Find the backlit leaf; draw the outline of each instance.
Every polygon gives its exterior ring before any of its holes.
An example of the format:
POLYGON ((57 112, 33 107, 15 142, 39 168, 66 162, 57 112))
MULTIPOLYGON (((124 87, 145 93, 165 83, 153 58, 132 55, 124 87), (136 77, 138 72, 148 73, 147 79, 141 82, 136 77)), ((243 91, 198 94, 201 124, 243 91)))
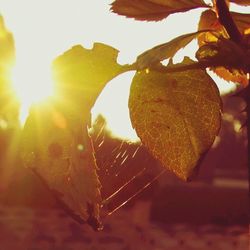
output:
POLYGON ((2 16, 0 16, 0 56, 1 54, 0 61, 0 65, 2 69, 2 67, 9 68, 13 67, 15 60, 15 47, 13 35, 9 32, 5 25, 5 24, 4 20, 2 16))
MULTIPOLYGON (((223 34, 226 38, 227 35, 224 30, 222 26, 217 18, 216 13, 212 10, 205 10, 201 15, 199 23, 198 30, 204 30, 208 29, 213 31, 219 34, 223 34)), ((209 42, 214 42, 218 40, 216 36, 210 32, 206 32, 208 33, 204 33, 199 36, 198 41, 199 46, 201 46, 209 42)))
POLYGON ((57 58, 54 63, 53 66, 56 94, 59 98, 61 95, 67 99, 72 100, 80 104, 84 104, 85 108, 90 111, 100 93, 108 82, 118 75, 131 69, 129 65, 121 65, 117 63, 118 50, 117 50, 110 46, 99 43, 95 43, 93 49, 85 49, 79 45, 74 47, 57 58))
MULTIPOLYGON (((210 10, 207 10, 202 13, 199 24, 199 30, 210 29, 216 31, 216 36, 212 32, 202 33, 198 38, 198 43, 200 47, 207 44, 212 43, 218 43, 218 37, 221 36, 228 38, 228 36, 222 25, 219 22, 214 11, 210 10)), ((213 69, 216 74, 223 79, 227 81, 230 81, 241 84, 246 85, 248 81, 247 79, 247 75, 243 72, 239 70, 235 69, 230 70, 223 67, 218 68, 213 69)), ((238 27, 243 34, 250 26, 250 14, 243 14, 239 13, 231 12, 232 16, 238 27)), ((234 56, 237 56, 237 54, 232 52, 226 57, 230 57, 233 59, 234 56)), ((224 45, 221 47, 225 47, 224 45)))
POLYGON ((159 45, 145 52, 137 57, 137 61, 136 62, 138 69, 143 69, 147 68, 164 60, 172 57, 182 48, 183 48, 188 44, 195 38, 196 38, 202 33, 207 32, 205 31, 199 31, 197 32, 191 33, 180 36, 174 39, 169 42, 159 45))
POLYGON ((247 74, 249 66, 248 57, 246 52, 234 42, 228 39, 220 38, 220 40, 215 43, 209 43, 200 47, 196 53, 196 57, 199 62, 206 62, 207 65, 210 65, 210 69, 211 69, 219 76, 225 80, 230 81, 241 84, 246 86, 248 82, 247 78, 247 74))
MULTIPOLYGON (((0 16, 0 123, 5 123, 8 128, 13 127, 11 128, 18 126, 18 113, 19 105, 15 93, 13 89, 11 75, 15 61, 15 45, 13 36, 8 30, 5 25, 4 20, 2 16, 0 16)), ((1 130, 1 125, 0 128, 1 130)))
POLYGON ((250 0, 230 0, 230 2, 233 2, 239 5, 245 6, 249 6, 250 4, 250 0))
POLYGON ((229 82, 230 81, 232 82, 241 84, 243 86, 247 86, 248 82, 248 80, 247 75, 243 72, 239 70, 235 69, 232 69, 230 70, 223 67, 217 67, 212 70, 218 75, 218 76, 225 80, 229 82))
POLYGON ((188 11, 189 10, 198 8, 203 7, 210 7, 201 0, 184 0, 180 1, 172 0, 117 0, 112 3, 111 10, 117 14, 136 19, 136 20, 151 21, 157 21, 161 20, 171 14, 188 11))
POLYGON ((127 70, 128 66, 122 66, 116 63, 118 51, 111 47, 101 44, 95 44, 92 50, 85 49, 80 46, 76 46, 57 58, 53 64, 55 87, 56 92, 54 96, 45 102, 33 107, 27 120, 23 132, 22 145, 22 155, 26 166, 31 168, 46 184, 56 197, 77 221, 89 223, 93 228, 97 229, 101 228, 99 217, 99 209, 101 204, 100 185, 96 171, 96 164, 91 139, 88 134, 88 126, 91 120, 91 116, 90 111, 98 96, 108 81, 120 73, 127 70))
POLYGON ((100 192, 100 184, 97 177, 95 160, 92 147, 91 140, 88 136, 86 124, 83 124, 83 120, 87 118, 79 115, 75 116, 74 114, 70 115, 70 111, 65 112, 65 105, 61 106, 52 100, 42 105, 33 108, 27 120, 23 131, 22 146, 22 155, 25 165, 33 170, 39 176, 49 189, 63 205, 74 219, 81 223, 88 222, 93 228, 98 229, 101 227, 99 219, 99 209, 101 201, 100 192))
MULTIPOLYGON (((203 12, 200 18, 199 25, 199 30, 213 30, 221 34, 226 37, 228 37, 227 36, 226 32, 221 24, 220 24, 215 12, 214 11, 210 9, 203 12)), ((250 14, 246 14, 234 12, 230 12, 237 26, 241 33, 243 33, 248 29, 250 28, 250 14)), ((210 42, 217 41, 217 38, 210 32, 206 32, 208 33, 201 34, 198 39, 199 45, 203 45, 205 43, 210 42)))
POLYGON ((0 173, 1 179, 0 188, 2 192, 8 186, 18 174, 16 171, 18 163, 16 162, 18 161, 16 156, 18 151, 18 135, 20 127, 19 126, 19 102, 18 100, 12 84, 12 73, 13 67, 15 63, 15 46, 14 39, 12 34, 7 28, 5 24, 4 20, 2 16, 0 16, 0 173))
MULTIPOLYGON (((131 87, 129 101, 129 107, 131 120, 132 124, 143 143, 155 158, 159 160, 163 166, 169 169, 182 179, 187 180, 191 178, 199 160, 204 153, 209 149, 215 138, 220 127, 221 113, 221 102, 219 92, 217 86, 204 70, 190 70, 176 73, 165 73, 153 71, 142 71, 137 73, 134 78, 131 87)), ((186 58, 183 63, 191 63, 192 61, 186 58)))
POLYGON ((237 26, 242 33, 243 33, 248 30, 250 29, 250 14, 240 13, 235 12, 231 12, 231 14, 237 26))

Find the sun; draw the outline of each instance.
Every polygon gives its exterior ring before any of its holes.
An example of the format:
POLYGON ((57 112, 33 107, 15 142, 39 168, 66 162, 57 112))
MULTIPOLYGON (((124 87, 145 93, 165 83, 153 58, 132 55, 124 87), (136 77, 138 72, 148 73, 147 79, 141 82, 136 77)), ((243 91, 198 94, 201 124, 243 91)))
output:
MULTIPOLYGON (((182 14, 184 26, 179 21, 180 16, 169 17, 168 23, 162 22, 151 23, 137 22, 132 22, 124 18, 119 18, 109 12, 108 0, 102 1, 97 0, 89 1, 86 9, 86 3, 83 1, 64 1, 51 1, 47 0, 35 1, 31 0, 19 1, 10 0, 8 1, 0 1, 0 5, 1 13, 6 21, 6 25, 13 35, 15 41, 16 55, 16 64, 12 74, 13 84, 17 95, 21 103, 20 118, 21 123, 24 124, 30 108, 31 104, 42 100, 49 96, 54 95, 51 68, 51 64, 55 58, 76 44, 80 44, 86 47, 90 46, 94 42, 100 42, 111 45, 121 51, 118 58, 124 58, 120 64, 133 63, 137 56, 146 50, 158 44, 166 42, 175 37, 183 33, 187 33, 191 32, 190 27, 195 27, 200 14, 195 12, 188 19, 182 14), (128 34, 132 35, 133 39, 128 40, 128 34)), ((108 128, 116 138, 117 137, 134 141, 138 141, 135 131, 132 128, 129 117, 128 105, 129 89, 133 76, 132 74, 127 74, 119 77, 108 84, 92 109, 92 113, 95 118, 101 112, 106 118, 108 128)), ((186 55, 195 50, 196 42, 187 47, 184 53, 186 55)), ((218 87, 220 87, 221 92, 225 92, 233 86, 227 83, 218 87)))
POLYGON ((130 120, 128 105, 129 94, 131 82, 135 72, 128 72, 117 77, 108 83, 97 100, 92 110, 92 116, 93 120, 100 114, 104 116, 107 122, 107 128, 111 133, 112 136, 117 138, 117 137, 130 142, 135 143, 139 141, 139 139, 135 131, 132 127, 130 120))
MULTIPOLYGON (((24 125, 29 113, 30 107, 34 104, 44 100, 48 97, 55 95, 53 87, 52 74, 49 61, 42 63, 34 58, 28 60, 26 57, 25 60, 18 60, 12 72, 12 80, 15 91, 21 105, 19 119, 22 125, 24 125)), ((92 110, 93 123, 98 114, 102 114, 107 120, 107 129, 111 131, 112 136, 117 137, 132 142, 137 142, 138 138, 129 121, 129 114, 127 104, 130 84, 134 73, 128 73, 115 79, 108 84, 101 94, 92 110)))
MULTIPOLYGON (((34 104, 44 100, 48 97, 57 94, 54 92, 51 68, 51 63, 39 60, 34 57, 29 59, 27 58, 17 60, 17 61, 12 73, 12 80, 15 91, 21 105, 19 118, 21 125, 24 125, 29 113, 30 107, 34 104)), ((138 138, 130 123, 128 107, 127 105, 130 85, 133 75, 133 73, 128 73, 115 79, 108 84, 97 100, 95 105, 92 110, 93 123, 98 114, 102 114, 107 121, 107 129, 111 131, 112 136, 117 137, 132 142, 137 142, 138 138)))
POLYGON ((24 124, 29 112, 29 110, 32 104, 36 103, 45 99, 53 94, 53 86, 50 67, 49 68, 50 63, 42 63, 37 60, 33 59, 27 60, 27 58, 24 60, 18 60, 14 68, 13 67, 12 78, 13 86, 15 90, 18 99, 21 104, 20 111, 20 116, 19 118, 22 125, 24 124))

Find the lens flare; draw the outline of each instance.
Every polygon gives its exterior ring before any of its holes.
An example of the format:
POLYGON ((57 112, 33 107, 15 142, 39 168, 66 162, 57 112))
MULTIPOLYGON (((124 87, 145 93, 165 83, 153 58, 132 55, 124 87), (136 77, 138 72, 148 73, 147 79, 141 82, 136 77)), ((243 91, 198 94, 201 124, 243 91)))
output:
POLYGON ((14 89, 15 89, 17 96, 20 101, 21 105, 20 112, 20 120, 21 124, 24 124, 28 114, 31 105, 38 102, 43 100, 47 97, 53 95, 53 87, 52 83, 51 74, 49 67, 37 63, 37 61, 28 62, 27 58, 25 61, 19 61, 14 68, 12 77, 14 89))

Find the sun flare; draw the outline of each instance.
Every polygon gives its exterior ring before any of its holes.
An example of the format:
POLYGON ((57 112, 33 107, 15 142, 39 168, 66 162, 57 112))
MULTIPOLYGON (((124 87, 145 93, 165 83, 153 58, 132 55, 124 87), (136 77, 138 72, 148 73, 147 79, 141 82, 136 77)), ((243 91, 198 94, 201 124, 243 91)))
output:
MULTIPOLYGON (((57 0, 53 1, 46 0, 40 1, 27 0, 21 1, 9 0, 0 2, 1 13, 9 30, 13 35, 16 51, 16 65, 13 71, 13 84, 21 104, 20 117, 22 124, 25 122, 30 106, 34 103, 42 100, 48 96, 53 95, 53 86, 51 78, 50 66, 54 59, 65 51, 75 45, 80 44, 87 47, 95 42, 100 42, 111 45, 121 51, 118 58, 119 64, 133 63, 137 56, 146 50, 169 40, 182 34, 192 32, 189 27, 195 27, 200 13, 197 9, 191 16, 181 15, 182 22, 179 22, 179 16, 174 15, 168 18, 168 23, 162 22, 144 23, 146 22, 132 22, 128 19, 118 17, 110 13, 109 9, 108 0, 102 1, 95 0, 89 1, 86 9, 86 3, 80 0, 72 1, 57 0), (125 59, 120 61, 122 57, 125 59)), ((132 79, 132 75, 123 75, 108 84, 101 95, 92 111, 94 118, 101 112, 107 120, 107 126, 114 136, 134 141, 138 140, 135 133, 130 124, 128 108, 129 85, 132 79)), ((196 42, 185 49, 184 55, 188 55, 195 50, 196 42)), ((219 83, 221 92, 225 92, 233 86, 229 84, 220 85, 221 81, 215 81, 219 83)))
POLYGON ((13 84, 17 96, 21 104, 20 111, 20 117, 19 117, 21 124, 24 124, 26 119, 28 115, 29 110, 32 104, 41 101, 47 97, 53 95, 53 88, 51 74, 50 70, 49 65, 44 65, 38 64, 35 60, 29 63, 26 59, 25 61, 18 61, 16 65, 13 70, 12 76, 13 84))
MULTIPOLYGON (((36 103, 45 100, 47 97, 55 95, 53 87, 52 73, 50 67, 49 67, 51 63, 47 62, 42 63, 33 58, 28 61, 26 57, 25 60, 18 60, 13 70, 12 75, 13 86, 15 90, 18 99, 21 105, 19 118, 22 125, 25 123, 31 106, 36 103)), ((129 93, 129 88, 133 73, 129 73, 117 78, 112 81, 106 87, 101 94, 92 110, 93 121, 97 118, 98 114, 102 114, 107 120, 107 129, 111 132, 112 136, 121 138, 133 142, 137 142, 138 138, 129 121, 129 114, 127 104, 129 93)))
MULTIPOLYGON (((129 87, 133 73, 129 73, 112 81, 103 91, 92 110, 93 119, 93 123, 98 114, 102 114, 107 120, 107 129, 110 130, 112 135, 132 142, 137 142, 138 138, 129 121, 129 116, 127 104, 127 100, 129 95, 129 87)), ((24 125, 28 115, 30 107, 35 103, 45 100, 48 97, 54 95, 51 69, 49 67, 49 63, 45 64, 40 64, 34 60, 29 64, 26 59, 25 61, 19 61, 14 68, 12 74, 13 86, 21 105, 19 118, 22 125, 24 125)))

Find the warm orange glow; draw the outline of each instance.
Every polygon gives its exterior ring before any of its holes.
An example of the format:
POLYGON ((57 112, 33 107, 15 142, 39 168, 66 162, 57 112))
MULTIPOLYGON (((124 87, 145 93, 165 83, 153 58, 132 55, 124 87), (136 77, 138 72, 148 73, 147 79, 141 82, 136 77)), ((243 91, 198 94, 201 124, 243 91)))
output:
POLYGON ((50 75, 49 67, 43 67, 43 65, 37 64, 37 59, 29 63, 29 60, 21 61, 19 60, 16 65, 13 71, 13 85, 16 91, 18 97, 21 103, 20 120, 23 125, 27 117, 30 106, 34 103, 42 100, 51 95, 53 90, 52 83, 50 75))
MULTIPOLYGON (((112 135, 133 142, 138 141, 135 131, 132 128, 129 120, 129 116, 127 104, 129 93, 129 88, 133 73, 129 73, 117 78, 107 85, 97 102, 92 111, 94 120, 98 114, 102 114, 107 120, 108 129, 112 132, 112 135)), ((20 118, 21 124, 25 123, 31 105, 45 99, 49 96, 53 95, 53 83, 51 77, 51 73, 47 62, 47 65, 40 63, 34 57, 33 60, 18 60, 13 72, 13 85, 21 104, 20 113, 20 118)), ((61 117, 55 114, 55 118, 61 127, 65 125, 61 117)))
POLYGON ((133 72, 128 72, 130 73, 123 74, 119 76, 110 82, 102 92, 95 105, 92 110, 93 120, 99 115, 97 114, 102 114, 107 120, 107 127, 111 132, 114 137, 118 137, 132 142, 136 142, 139 140, 134 129, 132 127, 129 116, 128 103, 130 85, 134 74, 133 72))
MULTIPOLYGON (((178 35, 191 32, 192 27, 196 27, 198 18, 200 14, 198 10, 191 15, 186 16, 182 15, 182 22, 179 22, 179 15, 169 17, 167 24, 165 21, 156 23, 136 22, 120 17, 109 12, 109 0, 101 1, 95 0, 88 2, 88 8, 84 1, 75 1, 73 5, 71 1, 35 1, 31 0, 19 1, 10 0, 8 1, 1 1, 0 6, 7 27, 13 33, 15 41, 17 63, 13 75, 14 86, 22 103, 21 112, 21 120, 24 124, 30 105, 52 94, 52 89, 50 67, 53 60, 59 55, 74 45, 80 44, 88 48, 95 41, 102 42, 113 46, 121 51, 119 58, 121 64, 132 63, 139 54, 148 49, 156 45, 170 40, 178 35), (133 39, 128 40, 128 36, 133 35, 133 39)), ((133 140, 136 140, 136 135, 130 124, 127 106, 128 91, 130 82, 133 77, 122 77, 118 80, 120 83, 118 89, 116 83, 109 84, 93 109, 94 117, 99 113, 104 113, 107 120, 108 128, 112 131, 115 136, 133 140)), ((223 81, 215 79, 223 93, 232 88, 232 84, 219 84, 223 81)), ((197 47, 194 41, 185 51, 185 55, 189 54, 197 47)))

